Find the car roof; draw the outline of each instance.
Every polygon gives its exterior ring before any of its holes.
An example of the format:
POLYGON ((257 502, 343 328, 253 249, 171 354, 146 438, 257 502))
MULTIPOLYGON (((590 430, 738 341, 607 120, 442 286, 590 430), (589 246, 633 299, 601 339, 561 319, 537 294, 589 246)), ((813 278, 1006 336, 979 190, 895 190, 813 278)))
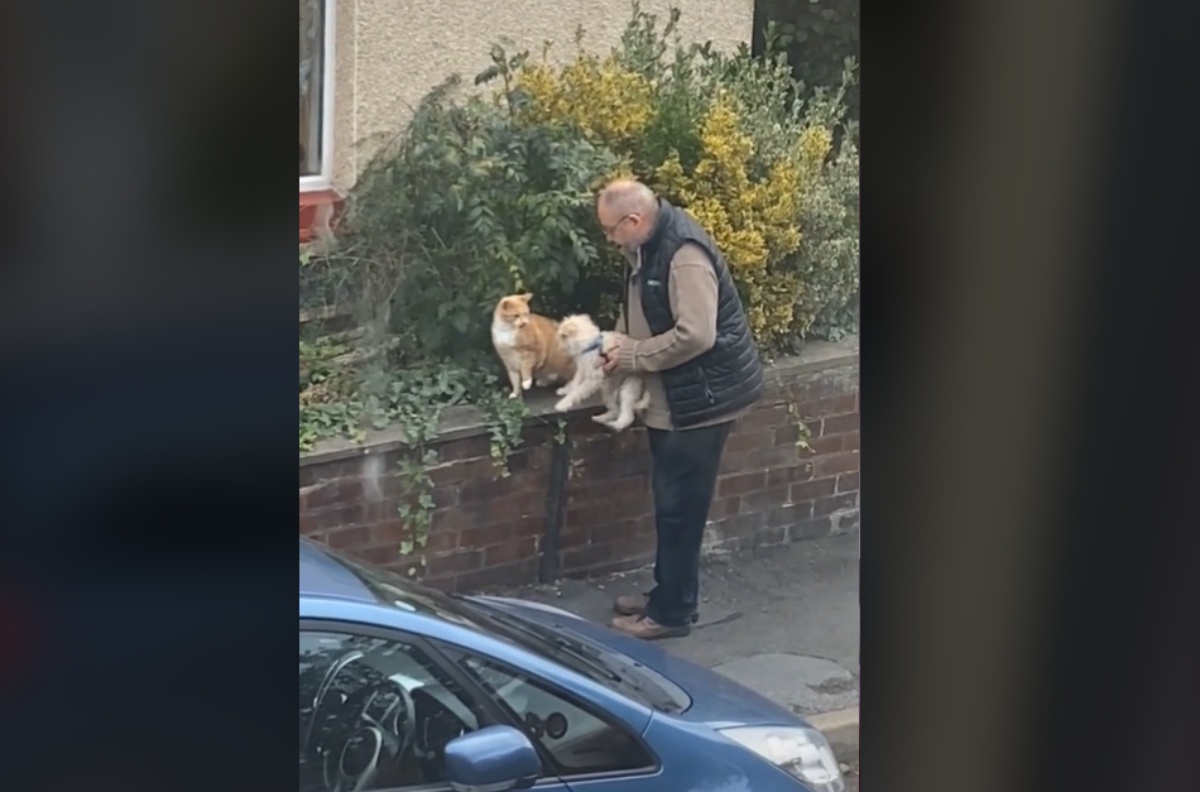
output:
POLYGON ((323 550, 316 543, 300 536, 299 559, 299 594, 310 595, 334 597, 375 603, 376 598, 360 578, 334 557, 323 550))

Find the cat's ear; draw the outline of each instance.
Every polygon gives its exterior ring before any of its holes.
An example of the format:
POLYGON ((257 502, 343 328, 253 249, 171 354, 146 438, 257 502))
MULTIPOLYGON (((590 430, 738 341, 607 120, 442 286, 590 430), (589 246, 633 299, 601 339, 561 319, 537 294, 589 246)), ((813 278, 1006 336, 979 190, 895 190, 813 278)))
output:
POLYGON ((532 293, 523 293, 520 297, 525 303, 529 303, 532 299, 533 295, 532 293))

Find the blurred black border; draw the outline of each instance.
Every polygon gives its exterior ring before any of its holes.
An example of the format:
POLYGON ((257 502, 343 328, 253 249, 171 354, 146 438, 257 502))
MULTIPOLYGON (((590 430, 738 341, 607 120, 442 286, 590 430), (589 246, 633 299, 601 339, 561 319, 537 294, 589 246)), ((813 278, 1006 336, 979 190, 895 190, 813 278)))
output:
MULTIPOLYGON (((891 790, 1197 789, 1197 651, 1197 330, 1192 319, 1195 198, 1195 8, 1076 3, 882 4, 863 8, 863 380, 862 767, 870 784, 891 790)), ((3 50, 15 114, 3 127, 11 156, 6 264, 0 288, 3 550, 0 554, 0 750, 8 789, 261 788, 291 777, 294 538, 294 170, 275 142, 290 135, 291 35, 278 10, 226 3, 185 6, 121 3, 16 6, 3 50)))
POLYGON ((1200 707, 1197 559, 1200 334, 1194 321, 1196 126, 1189 97, 1197 97, 1196 9, 1101 2, 988 4, 871 4, 863 9, 862 481, 863 493, 861 764, 867 782, 891 790, 1179 790, 1200 788, 1195 735, 1200 707))
POLYGON ((7 789, 273 789, 295 777, 294 729, 295 487, 296 190, 294 163, 276 143, 290 135, 294 42, 284 9, 225 2, 184 5, 120 1, 106 4, 27 4, 13 8, 4 48, 12 112, 5 124, 10 143, 8 259, 0 286, 2 459, 3 549, 0 553, 0 724, 0 760, 7 789))

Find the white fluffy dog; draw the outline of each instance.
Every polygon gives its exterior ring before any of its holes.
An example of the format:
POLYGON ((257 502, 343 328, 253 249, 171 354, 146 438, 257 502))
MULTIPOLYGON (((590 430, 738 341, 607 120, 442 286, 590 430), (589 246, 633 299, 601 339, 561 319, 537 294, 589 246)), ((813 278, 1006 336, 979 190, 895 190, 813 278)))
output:
POLYGON ((566 316, 559 324, 558 335, 563 346, 575 360, 575 376, 556 392, 562 397, 554 408, 560 412, 569 411, 602 389, 606 412, 592 419, 616 431, 621 431, 631 425, 637 415, 648 407, 649 398, 641 375, 614 373, 606 376, 599 364, 601 352, 615 334, 601 331, 587 314, 566 316))

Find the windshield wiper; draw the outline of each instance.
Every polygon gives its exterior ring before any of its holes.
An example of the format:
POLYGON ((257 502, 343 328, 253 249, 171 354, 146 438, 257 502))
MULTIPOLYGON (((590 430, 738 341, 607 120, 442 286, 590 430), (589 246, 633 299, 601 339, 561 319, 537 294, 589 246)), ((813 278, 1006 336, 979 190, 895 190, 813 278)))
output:
POLYGON ((540 626, 533 625, 488 604, 462 599, 474 607, 479 608, 485 615, 509 629, 531 638, 542 644, 549 644, 561 654, 566 655, 576 662, 583 664, 592 672, 617 683, 628 683, 623 677, 579 644, 540 626))
POLYGON ((616 653, 609 660, 603 659, 608 650, 593 647, 584 641, 573 640, 549 628, 517 617, 496 606, 456 594, 451 596, 461 601, 474 612, 485 615, 508 631, 516 632, 535 641, 535 647, 552 648, 555 654, 584 673, 590 672, 637 694, 644 703, 666 712, 679 712, 684 708, 658 685, 638 671, 640 663, 616 653))

